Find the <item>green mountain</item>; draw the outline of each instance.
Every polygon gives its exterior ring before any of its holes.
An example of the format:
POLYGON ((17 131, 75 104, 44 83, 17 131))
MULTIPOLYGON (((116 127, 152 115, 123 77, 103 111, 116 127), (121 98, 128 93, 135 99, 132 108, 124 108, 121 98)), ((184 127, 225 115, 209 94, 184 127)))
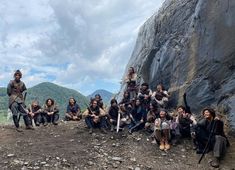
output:
MULTIPOLYGON (((42 105, 44 104, 46 99, 49 98, 53 98, 59 107, 61 116, 63 117, 70 97, 74 97, 77 102, 81 108, 81 109, 85 109, 87 102, 88 104, 88 99, 80 93, 75 90, 66 88, 52 83, 46 82, 37 85, 27 90, 26 104, 28 105, 30 104, 32 100, 38 100, 41 106, 42 105)), ((6 117, 7 113, 8 103, 8 97, 6 93, 6 88, 0 88, 0 123, 2 119, 3 120, 2 116, 6 117)))
POLYGON ((102 98, 104 103, 108 105, 110 102, 110 101, 114 95, 114 94, 106 90, 101 89, 94 91, 94 92, 86 97, 89 99, 93 97, 95 97, 96 94, 100 94, 102 98))

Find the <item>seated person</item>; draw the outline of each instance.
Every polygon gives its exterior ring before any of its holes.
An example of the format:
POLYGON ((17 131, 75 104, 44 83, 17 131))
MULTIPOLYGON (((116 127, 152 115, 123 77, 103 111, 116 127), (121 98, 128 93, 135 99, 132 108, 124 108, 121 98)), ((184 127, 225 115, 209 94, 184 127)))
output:
POLYGON ((59 110, 57 106, 58 105, 56 105, 54 100, 50 98, 48 98, 45 103, 43 107, 43 112, 42 116, 44 124, 45 127, 48 123, 53 123, 54 125, 58 125, 59 116, 58 112, 59 114, 59 110))
POLYGON ((131 123, 129 127, 129 133, 132 133, 134 131, 139 130, 145 127, 144 126, 144 125, 146 121, 146 116, 147 114, 145 109, 142 105, 140 100, 136 98, 135 105, 132 110, 130 116, 131 119, 131 123))
POLYGON ((163 109, 162 109, 159 114, 160 117, 155 120, 155 128, 154 133, 155 131, 155 137, 160 144, 159 148, 161 149, 159 150, 169 150, 170 148, 170 143, 169 145, 170 137, 170 120, 167 120, 167 112, 163 109))
POLYGON ((70 98, 69 100, 69 104, 68 104, 66 113, 65 114, 65 120, 67 121, 74 120, 72 121, 77 121, 81 119, 81 114, 79 113, 81 113, 79 105, 77 104, 75 99, 74 98, 70 98))
POLYGON ((156 118, 159 118, 158 108, 156 104, 155 105, 153 101, 151 104, 150 102, 150 109, 148 113, 147 114, 147 119, 145 125, 145 129, 148 131, 153 132, 154 130, 154 125, 155 127, 154 123, 156 118))
POLYGON ((150 88, 149 90, 149 85, 146 83, 142 83, 140 90, 139 94, 138 92, 138 97, 141 101, 142 104, 146 110, 147 112, 149 109, 149 107, 151 99, 152 92, 150 88))
POLYGON ((177 109, 177 113, 178 115, 176 119, 176 123, 179 125, 179 129, 180 135, 182 138, 189 138, 191 137, 192 129, 196 124, 197 123, 195 117, 191 114, 185 112, 185 107, 183 106, 178 106, 177 109))
POLYGON ((162 85, 160 84, 158 85, 157 86, 157 90, 153 92, 152 97, 151 96, 152 100, 156 101, 161 108, 165 108, 168 102, 168 100, 169 96, 167 91, 165 90, 164 89, 162 85))
POLYGON ((131 103, 130 96, 130 95, 128 91, 125 91, 123 95, 123 97, 120 103, 118 104, 120 105, 122 105, 126 108, 124 109, 128 109, 128 105, 131 103))
POLYGON ((90 105, 85 111, 84 110, 83 117, 85 117, 85 121, 89 129, 90 129, 89 132, 91 134, 93 133, 93 129, 96 128, 100 128, 103 133, 107 133, 106 132, 105 128, 107 127, 106 120, 105 115, 106 117, 106 114, 104 110, 97 105, 97 101, 94 99, 92 99, 91 103, 91 107, 90 105))
POLYGON ((212 135, 207 149, 206 152, 213 151, 214 160, 210 163, 211 166, 217 168, 219 167, 220 159, 224 156, 226 151, 226 147, 229 146, 229 143, 226 136, 225 137, 224 128, 224 124, 220 117, 216 116, 215 111, 211 108, 204 108, 202 112, 204 118, 197 123, 196 128, 196 134, 195 139, 198 145, 198 148, 197 153, 199 154, 203 153, 203 152, 208 141, 210 135, 212 135))
POLYGON ((31 105, 29 105, 28 109, 29 113, 28 114, 30 119, 30 123, 32 126, 32 121, 33 119, 36 126, 37 126, 41 125, 39 124, 43 122, 41 121, 42 117, 42 110, 41 106, 40 106, 38 101, 34 100, 35 101, 32 101, 31 105))

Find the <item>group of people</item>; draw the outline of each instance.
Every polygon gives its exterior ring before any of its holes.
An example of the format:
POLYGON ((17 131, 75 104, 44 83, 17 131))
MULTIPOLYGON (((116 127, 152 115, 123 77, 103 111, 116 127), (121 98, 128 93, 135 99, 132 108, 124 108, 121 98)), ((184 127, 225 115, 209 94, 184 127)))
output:
MULTIPOLYGON (((110 100, 110 107, 106 109, 99 94, 92 98, 89 105, 86 110, 82 113, 79 106, 74 98, 70 98, 65 115, 65 120, 69 121, 72 120, 76 121, 84 118, 90 134, 93 133, 94 128, 100 128, 103 133, 107 133, 107 130, 113 131, 119 129, 121 130, 126 128, 130 134, 135 131, 144 130, 150 134, 152 138, 152 143, 158 143, 160 150, 169 150, 173 144, 177 144, 177 142, 183 138, 191 138, 198 154, 202 154, 206 147, 206 152, 213 151, 215 159, 211 162, 211 166, 215 167, 219 167, 219 161, 224 156, 226 148, 229 144, 224 132, 223 122, 219 116, 217 116, 212 108, 205 108, 202 112, 203 118, 198 121, 196 119, 188 109, 183 106, 178 106, 175 112, 169 113, 166 108, 170 96, 161 84, 157 85, 156 90, 152 92, 147 83, 142 83, 139 89, 137 85, 137 76, 133 67, 130 67, 128 74, 125 79, 126 85, 126 89, 120 102, 115 99, 110 100)), ((40 107, 37 101, 33 101, 31 105, 27 108, 24 103, 24 98, 22 93, 26 90, 25 84, 20 79, 22 76, 21 72, 17 70, 14 75, 14 80, 10 81, 7 91, 9 98, 9 107, 13 114, 13 120, 17 130, 19 130, 19 115, 22 115, 27 129, 33 129, 32 124, 32 120, 37 127, 41 123, 46 125, 50 122, 57 126, 59 118, 58 109, 53 99, 47 99, 43 107, 40 107)))

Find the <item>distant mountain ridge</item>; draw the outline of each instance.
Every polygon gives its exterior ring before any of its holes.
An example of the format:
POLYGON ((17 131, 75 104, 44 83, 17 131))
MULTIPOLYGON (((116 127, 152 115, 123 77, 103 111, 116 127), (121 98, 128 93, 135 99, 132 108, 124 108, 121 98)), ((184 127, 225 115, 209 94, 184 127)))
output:
MULTIPOLYGON (((81 109, 85 108, 88 101, 87 97, 86 97, 80 93, 75 90, 67 88, 48 82, 44 82, 30 88, 28 88, 27 93, 26 101, 27 107, 31 102, 33 100, 38 100, 40 105, 42 106, 45 102, 45 100, 49 98, 53 98, 59 107, 61 116, 63 117, 70 97, 74 97, 78 104, 80 105, 81 109)), ((8 89, 4 88, 0 88, 0 118, 2 113, 6 114, 8 107, 8 97, 6 93, 8 89)))
POLYGON ((95 96, 96 94, 100 94, 102 98, 104 103, 107 104, 109 104, 110 101, 114 95, 114 94, 106 90, 102 89, 99 89, 95 91, 91 94, 86 97, 89 99, 90 99, 90 98, 95 96))

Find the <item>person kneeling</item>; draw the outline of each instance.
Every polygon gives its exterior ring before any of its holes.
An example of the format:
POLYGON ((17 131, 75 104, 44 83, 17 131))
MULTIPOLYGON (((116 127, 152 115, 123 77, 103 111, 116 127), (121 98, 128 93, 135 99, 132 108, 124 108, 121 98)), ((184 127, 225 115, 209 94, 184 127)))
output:
POLYGON ((159 114, 160 118, 157 118, 155 121, 155 136, 158 142, 160 142, 160 150, 169 150, 170 148, 169 139, 170 141, 170 122, 171 121, 167 120, 166 115, 167 115, 166 111, 162 109, 159 114))
POLYGON ((79 105, 77 104, 75 99, 74 98, 70 98, 69 101, 69 103, 67 107, 67 110, 65 114, 65 120, 68 121, 72 120, 73 121, 79 121, 81 118, 80 112, 81 113, 79 105))
POLYGON ((97 104, 97 102, 94 98, 91 102, 91 106, 87 108, 83 114, 83 117, 85 117, 85 121, 89 129, 90 129, 89 132, 91 134, 93 133, 93 129, 96 128, 100 128, 103 133, 107 133, 105 129, 106 125, 106 120, 105 118, 106 114, 104 110, 100 108, 97 104))
POLYGON ((49 98, 50 99, 47 99, 43 107, 43 118, 44 126, 45 126, 49 123, 53 123, 54 125, 58 125, 59 116, 58 111, 59 113, 59 110, 53 99, 49 98))

